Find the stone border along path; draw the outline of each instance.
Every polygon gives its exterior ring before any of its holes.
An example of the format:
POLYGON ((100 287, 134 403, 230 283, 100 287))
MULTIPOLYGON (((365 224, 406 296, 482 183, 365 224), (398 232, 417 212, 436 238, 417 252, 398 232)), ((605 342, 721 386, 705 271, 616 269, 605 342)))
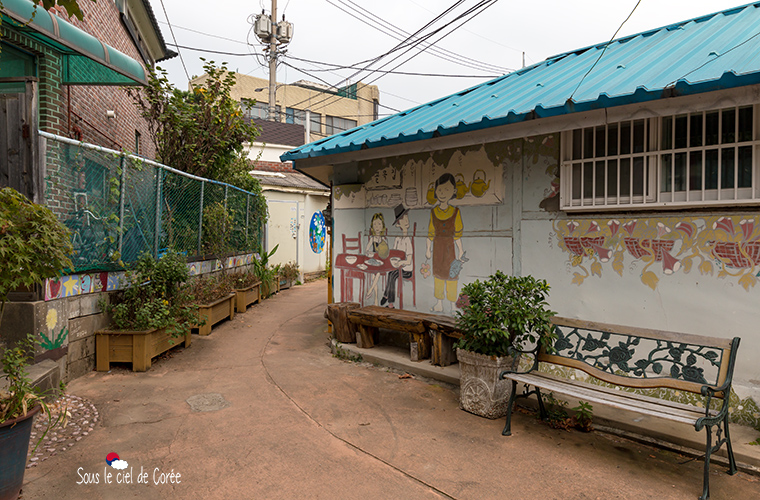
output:
POLYGON ((98 411, 92 403, 81 397, 69 394, 64 394, 54 401, 48 404, 53 420, 57 419, 62 410, 68 412, 66 427, 58 426, 50 430, 34 450, 40 437, 44 433, 48 423, 48 416, 45 412, 41 412, 36 416, 31 436, 28 454, 28 468, 34 467, 48 458, 69 449, 92 431, 99 419, 98 411))

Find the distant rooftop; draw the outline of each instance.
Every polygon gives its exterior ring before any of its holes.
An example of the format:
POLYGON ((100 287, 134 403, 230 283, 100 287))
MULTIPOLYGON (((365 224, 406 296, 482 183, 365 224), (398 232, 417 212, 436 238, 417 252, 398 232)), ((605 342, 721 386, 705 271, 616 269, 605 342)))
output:
POLYGON ((255 118, 250 121, 259 127, 260 133, 255 142, 297 147, 305 144, 305 128, 301 125, 272 121, 255 118))
POLYGON ((295 188, 308 189, 329 192, 329 188, 301 173, 295 170, 274 172, 267 171, 251 170, 249 173, 254 177, 258 179, 263 186, 275 186, 295 188))

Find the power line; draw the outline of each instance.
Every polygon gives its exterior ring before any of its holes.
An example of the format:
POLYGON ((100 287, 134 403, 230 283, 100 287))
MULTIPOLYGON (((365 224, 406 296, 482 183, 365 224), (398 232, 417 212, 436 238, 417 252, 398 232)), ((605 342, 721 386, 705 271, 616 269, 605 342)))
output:
MULTIPOLYGON (((163 0, 160 0, 161 5, 166 19, 168 27, 169 25, 170 32, 176 45, 177 41, 172 26, 169 20, 167 12, 165 8, 163 0)), ((189 73, 186 66, 182 54, 178 49, 178 54, 185 73, 189 82, 191 79, 189 73)))
MULTIPOLYGON (((430 44, 432 45, 439 42, 468 22, 476 17, 487 9, 495 4, 498 0, 483 0, 460 15, 444 27, 448 27, 456 21, 471 13, 470 17, 464 20, 460 24, 430 44)), ((420 51, 410 57, 401 63, 392 68, 393 71, 400 67, 419 55, 427 49, 427 47, 423 47, 420 51)), ((401 54, 378 69, 381 69, 402 56, 404 54, 401 54)), ((381 75, 368 83, 368 85, 382 78, 385 75, 381 75)), ((444 28, 440 28, 429 35, 431 37, 441 31, 444 28)))
MULTIPOLYGON (((360 69, 344 80, 349 81, 370 67, 370 65, 376 63, 394 52, 410 45, 410 40, 440 20, 464 2, 464 0, 459 0, 457 1, 412 34, 405 40, 386 52, 374 58, 357 64, 369 63, 362 69, 360 69)), ((423 38, 418 39, 414 44, 418 44, 444 28, 439 28, 439 29, 427 35, 423 38)), ((296 104, 296 105, 301 104, 307 101, 308 99, 296 104)), ((328 99, 328 98, 318 102, 317 105, 328 99)))
POLYGON ((758 32, 731 48, 717 55, 712 59, 704 63, 680 77, 667 84, 665 87, 669 87, 674 84, 678 81, 697 71, 708 64, 713 62, 719 58, 725 55, 743 45, 747 43, 756 37, 760 36, 760 32, 758 32))
MULTIPOLYGON (((201 31, 194 29, 181 26, 174 24, 173 26, 174 28, 187 31, 206 36, 224 40, 245 45, 249 45, 249 43, 236 39, 221 36, 201 31)), ((157 21, 161 24, 165 24, 168 25, 168 23, 163 21, 157 21)))
MULTIPOLYGON (((458 78, 476 78, 480 79, 495 78, 503 75, 471 75, 455 74, 433 73, 407 72, 378 70, 378 72, 402 75, 415 76, 437 77, 458 78)), ((357 65, 340 65, 296 57, 288 54, 286 57, 296 60, 313 64, 328 66, 332 66, 332 69, 313 69, 310 71, 325 72, 332 72, 333 70, 344 69, 358 69, 357 65)))
MULTIPOLYGON (((495 78, 502 75, 471 75, 451 74, 410 72, 390 71, 380 70, 377 72, 409 76, 437 77, 456 78, 476 78, 480 79, 495 78)), ((247 57, 253 55, 260 55, 257 53, 238 53, 226 51, 221 51, 168 43, 167 45, 187 50, 223 55, 234 57, 247 57)), ((310 60, 289 55, 285 56, 295 60, 311 63, 333 66, 333 69, 311 69, 312 72, 333 72, 334 69, 357 69, 357 67, 352 65, 341 65, 310 60)), ((302 70, 291 65, 292 68, 300 71, 302 70)))
MULTIPOLYGON (((479 33, 466 29, 463 30, 467 32, 487 41, 519 53, 523 52, 522 50, 518 49, 486 37, 479 33)), ((425 6, 421 5, 413 0, 406 0, 416 5, 422 9, 428 12, 433 13, 433 11, 429 10, 425 6)))
POLYGON ((571 94, 568 100, 571 100, 585 79, 591 72, 601 59, 609 46, 615 38, 620 30, 623 26, 631 17, 638 7, 642 0, 638 0, 636 4, 631 11, 624 21, 619 26, 611 38, 605 45, 602 51, 599 56, 594 63, 584 75, 581 79, 576 87, 571 94))
MULTIPOLYGON (((325 80, 302 69, 291 65, 283 60, 282 64, 292 68, 320 81, 326 85, 338 91, 341 89, 331 84, 325 80)), ((378 101, 378 105, 386 108, 396 112, 400 112, 400 110, 391 107, 386 105, 380 104, 378 101)), ((365 98, 357 95, 357 99, 373 103, 374 105, 374 101, 365 98)), ((331 99, 334 96, 330 96, 331 99)))
MULTIPOLYGON (((378 31, 391 37, 397 40, 402 40, 409 37, 409 33, 380 17, 370 11, 350 0, 335 0, 346 8, 335 4, 330 0, 324 0, 328 3, 339 9, 354 18, 378 31)), ((480 61, 456 53, 440 47, 431 47, 429 53, 434 56, 453 63, 469 67, 481 71, 493 71, 501 73, 507 72, 509 69, 480 61)))

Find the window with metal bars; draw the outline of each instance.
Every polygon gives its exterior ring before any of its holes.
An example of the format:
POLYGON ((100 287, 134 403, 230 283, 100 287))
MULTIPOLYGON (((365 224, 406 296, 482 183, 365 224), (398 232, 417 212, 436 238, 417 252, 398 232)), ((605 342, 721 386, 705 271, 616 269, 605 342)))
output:
POLYGON ((603 208, 641 208, 645 207, 727 205, 760 200, 756 178, 758 155, 757 113, 752 105, 622 122, 574 130, 563 134, 561 181, 561 204, 563 210, 603 208))

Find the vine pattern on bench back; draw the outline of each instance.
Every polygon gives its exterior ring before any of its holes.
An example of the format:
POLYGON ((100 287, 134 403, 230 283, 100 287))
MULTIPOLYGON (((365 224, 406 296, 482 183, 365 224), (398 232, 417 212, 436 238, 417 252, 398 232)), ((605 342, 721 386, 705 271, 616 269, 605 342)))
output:
POLYGON ((717 348, 649 338, 556 325, 555 330, 557 337, 552 354, 581 361, 597 369, 614 374, 640 378, 670 378, 705 384, 717 385, 723 351, 717 348), (711 379, 709 383, 707 377, 711 379))

